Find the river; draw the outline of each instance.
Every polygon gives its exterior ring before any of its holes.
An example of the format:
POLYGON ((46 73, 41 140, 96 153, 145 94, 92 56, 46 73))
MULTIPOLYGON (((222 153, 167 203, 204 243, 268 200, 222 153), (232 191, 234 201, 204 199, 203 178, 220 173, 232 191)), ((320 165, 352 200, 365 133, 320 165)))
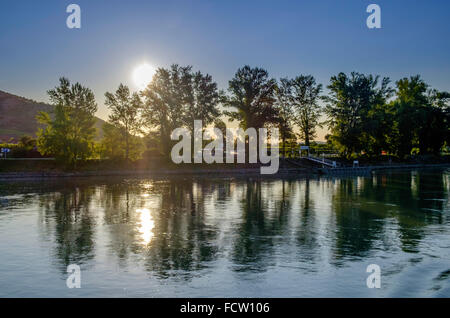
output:
POLYGON ((223 178, 201 177, 144 178, 113 178, 43 179, 39 181, 7 181, 0 183, 0 297, 439 297, 450 297, 450 169, 413 171, 379 172, 369 176, 298 178, 223 178), (80 288, 67 288, 68 268, 72 263, 80 267, 80 288), (366 271, 371 263, 380 267, 380 288, 368 288, 367 279, 371 274, 366 271))

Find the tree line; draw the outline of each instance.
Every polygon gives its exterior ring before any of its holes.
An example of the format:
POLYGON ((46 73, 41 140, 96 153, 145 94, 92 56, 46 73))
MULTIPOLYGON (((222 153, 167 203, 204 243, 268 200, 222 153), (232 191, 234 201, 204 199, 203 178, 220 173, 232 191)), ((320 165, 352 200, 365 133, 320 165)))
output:
POLYGON ((167 68, 159 68, 148 86, 141 92, 131 92, 127 86, 120 84, 116 91, 105 93, 105 104, 110 110, 108 121, 103 128, 103 138, 99 143, 94 142, 95 130, 94 126, 97 104, 92 91, 78 83, 72 84, 65 78, 61 78, 59 86, 47 91, 54 108, 54 115, 42 111, 37 118, 42 125, 37 134, 37 146, 41 154, 53 156, 69 164, 76 165, 77 161, 99 156, 103 158, 114 158, 128 161, 139 159, 150 145, 168 158, 173 144, 170 135, 175 128, 186 127, 193 133, 194 120, 202 120, 204 126, 213 126, 225 131, 225 118, 245 129, 249 128, 278 127, 280 132, 282 155, 286 152, 285 144, 300 141, 309 146, 317 135, 317 128, 327 126, 330 132, 325 139, 343 156, 349 158, 363 154, 377 157, 382 151, 404 159, 413 153, 426 154, 439 154, 443 146, 449 146, 450 94, 430 88, 419 75, 401 79, 392 86, 389 78, 363 74, 354 72, 350 74, 341 73, 332 77, 327 87, 329 94, 323 96, 323 86, 311 75, 300 75, 294 78, 273 79, 263 68, 246 66, 239 68, 229 83, 226 91, 220 90, 210 75, 193 70, 191 66, 180 66, 175 64, 167 68))

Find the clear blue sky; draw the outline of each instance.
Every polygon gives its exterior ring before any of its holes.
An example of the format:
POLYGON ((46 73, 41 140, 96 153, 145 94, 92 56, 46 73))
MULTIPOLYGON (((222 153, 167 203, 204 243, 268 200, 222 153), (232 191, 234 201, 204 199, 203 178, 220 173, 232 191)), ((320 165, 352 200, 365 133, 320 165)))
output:
POLYGON ((121 81, 135 89, 131 76, 132 70, 144 61, 156 66, 167 66, 173 63, 192 65, 197 69, 211 74, 221 88, 227 88, 227 82, 234 74, 237 68, 247 64, 266 68, 273 77, 292 77, 299 74, 312 74, 325 86, 334 73, 356 71, 390 76, 392 80, 420 73, 428 83, 441 90, 450 90, 450 0, 299 0, 293 1, 237 0, 181 1, 57 0, 2 0, 0 15, 0 90, 47 102, 46 90, 56 86, 60 76, 66 76, 93 89, 99 104, 98 116, 106 118, 108 112, 103 105, 105 91, 114 91, 121 81), (380 4, 382 11, 382 30, 369 30, 366 25, 366 6, 371 3, 380 4), (71 3, 79 4, 82 11, 82 28, 78 30, 66 28, 66 7, 71 3))

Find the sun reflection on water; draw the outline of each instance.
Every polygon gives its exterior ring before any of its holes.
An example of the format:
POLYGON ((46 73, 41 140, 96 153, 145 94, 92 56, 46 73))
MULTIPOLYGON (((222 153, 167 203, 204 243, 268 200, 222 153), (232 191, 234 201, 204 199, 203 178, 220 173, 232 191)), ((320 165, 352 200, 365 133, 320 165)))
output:
POLYGON ((149 209, 145 208, 141 208, 143 209, 138 209, 135 211, 139 213, 140 224, 139 231, 141 234, 141 238, 143 242, 144 245, 148 245, 150 242, 154 234, 153 231, 154 225, 154 221, 149 209))

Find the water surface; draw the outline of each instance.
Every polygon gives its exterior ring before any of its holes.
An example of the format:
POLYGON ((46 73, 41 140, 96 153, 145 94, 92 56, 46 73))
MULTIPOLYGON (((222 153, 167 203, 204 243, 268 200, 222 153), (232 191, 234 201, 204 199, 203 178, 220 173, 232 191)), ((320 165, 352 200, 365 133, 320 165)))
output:
POLYGON ((336 297, 424 297, 450 296, 450 171, 427 171, 390 172, 361 177, 301 179, 191 178, 154 179, 148 178, 89 178, 7 182, 0 183, 0 297, 308 297, 313 296, 336 297), (368 264, 378 264, 381 268, 381 289, 369 289, 366 285, 368 264), (67 267, 77 263, 81 269, 81 289, 70 289, 66 287, 67 267))

